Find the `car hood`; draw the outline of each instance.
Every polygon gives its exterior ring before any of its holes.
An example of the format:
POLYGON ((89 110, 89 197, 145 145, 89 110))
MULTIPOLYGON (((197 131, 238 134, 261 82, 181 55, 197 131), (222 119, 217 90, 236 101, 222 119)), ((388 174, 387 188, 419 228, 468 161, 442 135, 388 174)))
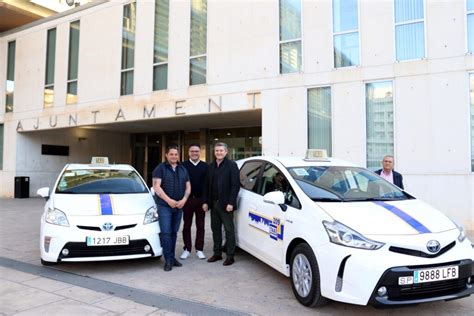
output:
POLYGON ((112 215, 129 215, 144 214, 151 207, 155 205, 153 199, 149 193, 141 193, 139 194, 55 194, 53 198, 54 207, 62 211, 67 215, 74 216, 112 215))
POLYGON ((345 202, 341 203, 323 202, 318 203, 332 218, 364 235, 410 235, 428 233, 436 233, 445 231, 456 228, 455 224, 444 214, 425 203, 419 200, 413 199, 409 200, 398 201, 370 202, 345 202))

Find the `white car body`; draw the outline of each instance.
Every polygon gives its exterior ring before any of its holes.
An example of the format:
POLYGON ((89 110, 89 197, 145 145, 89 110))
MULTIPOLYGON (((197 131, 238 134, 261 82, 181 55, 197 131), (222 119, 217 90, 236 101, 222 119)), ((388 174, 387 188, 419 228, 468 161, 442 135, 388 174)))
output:
MULTIPOLYGON (((425 203, 417 199, 382 202, 373 201, 363 202, 315 202, 301 189, 287 168, 306 166, 328 166, 357 167, 349 163, 331 158, 315 161, 295 158, 269 157, 253 157, 238 161, 239 170, 246 162, 261 162, 272 164, 286 177, 301 205, 300 209, 286 205, 286 212, 274 202, 270 193, 263 195, 241 187, 238 198, 238 209, 235 214, 236 236, 238 246, 285 275, 293 278, 291 266, 292 253, 298 244, 303 243, 308 245, 314 254, 319 270, 319 288, 321 297, 337 301, 361 305, 371 304, 378 305, 400 305, 452 299, 468 296, 473 293, 474 287, 472 282, 474 251, 468 239, 458 240, 461 230, 447 216, 425 203), (353 248, 331 242, 323 221, 331 222, 336 221, 352 229, 367 238, 384 244, 380 249, 374 250, 353 248), (432 267, 461 266, 458 281, 462 283, 454 290, 455 280, 408 285, 390 284, 394 282, 404 282, 397 278, 413 276, 414 270, 427 269, 432 267), (439 241, 441 251, 431 255, 427 250, 427 243, 433 240, 439 241), (440 284, 446 284, 446 292, 429 293, 432 289, 440 284), (389 295, 378 295, 377 291, 382 285, 388 289, 389 295), (394 294, 401 293, 400 287, 407 293, 398 297, 394 294), (412 254, 425 254, 432 257, 423 257, 412 254), (418 220, 409 225, 409 218, 418 220), (396 215, 397 210, 403 210, 399 216, 396 215), (410 251, 411 255, 399 252, 410 251), (409 215, 404 220, 402 214, 409 215)), ((303 305, 313 306, 320 305, 314 301, 308 302, 294 294, 303 305)), ((241 182, 246 180, 246 175, 241 173, 241 182)))
POLYGON ((42 264, 71 261, 101 261, 153 257, 158 257, 162 255, 162 250, 159 238, 160 228, 155 218, 152 223, 144 224, 145 213, 152 208, 156 208, 154 200, 145 183, 133 167, 126 165, 67 164, 58 177, 50 196, 48 188, 39 189, 38 193, 47 199, 41 219, 40 245, 42 264), (90 194, 76 194, 56 193, 62 174, 71 173, 90 169, 103 171, 116 170, 136 173, 137 181, 141 181, 146 192, 129 194, 90 194), (49 223, 46 219, 49 209, 53 210, 57 209, 65 214, 69 225, 65 226, 49 223), (128 238, 128 245, 88 245, 87 238, 97 238, 97 241, 115 241, 121 238, 128 238), (67 249, 67 256, 63 249, 67 249), (146 245, 148 250, 144 250, 146 245))

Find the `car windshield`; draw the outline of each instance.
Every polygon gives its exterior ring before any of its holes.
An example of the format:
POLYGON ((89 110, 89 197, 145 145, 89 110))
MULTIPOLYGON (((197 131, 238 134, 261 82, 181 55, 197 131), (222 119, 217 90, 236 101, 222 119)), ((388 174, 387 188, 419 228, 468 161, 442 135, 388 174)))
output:
POLYGON ((142 193, 148 193, 146 186, 136 172, 132 170, 89 169, 76 169, 74 170, 67 170, 63 173, 56 189, 56 193, 77 194, 119 194, 142 193))
POLYGON ((400 200, 414 198, 401 190, 396 186, 383 179, 374 173, 366 169, 354 167, 326 166, 303 166, 288 168, 289 172, 303 191, 312 199, 316 201, 332 201, 336 202, 349 201, 375 201, 400 200))

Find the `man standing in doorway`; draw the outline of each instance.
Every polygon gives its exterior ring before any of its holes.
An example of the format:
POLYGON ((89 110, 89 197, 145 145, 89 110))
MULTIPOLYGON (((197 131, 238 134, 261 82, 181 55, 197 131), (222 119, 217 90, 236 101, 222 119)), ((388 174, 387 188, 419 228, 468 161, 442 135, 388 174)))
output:
POLYGON ((204 244, 205 224, 205 213, 202 207, 203 202, 202 198, 205 179, 207 174, 208 166, 206 163, 200 160, 200 146, 197 144, 193 144, 189 146, 189 160, 183 162, 183 166, 187 169, 189 175, 191 186, 191 194, 187 202, 184 207, 183 212, 184 225, 183 230, 183 237, 184 247, 183 252, 180 258, 184 260, 188 258, 192 249, 191 233, 191 229, 194 213, 196 216, 196 235, 195 246, 196 254, 199 259, 205 259, 206 257, 203 251, 204 244))
POLYGON ((403 190, 404 188, 402 175, 394 170, 394 157, 390 155, 385 155, 382 161, 382 166, 383 168, 376 171, 374 172, 376 173, 386 180, 392 183, 397 186, 403 190))
POLYGON ((238 193, 240 188, 239 171, 236 163, 226 158, 227 152, 227 144, 220 142, 215 144, 214 151, 215 161, 210 164, 204 187, 203 196, 203 210, 207 211, 211 208, 211 226, 213 234, 213 254, 208 260, 208 262, 215 262, 222 259, 222 225, 224 225, 226 240, 226 249, 227 257, 223 264, 225 266, 234 264, 235 240, 235 235, 233 217, 233 212, 237 207, 236 202, 238 193))
POLYGON ((188 173, 185 167, 179 163, 179 153, 177 145, 172 145, 167 147, 165 155, 166 161, 158 165, 153 172, 153 187, 157 197, 157 204, 159 217, 160 233, 160 238, 165 260, 164 271, 171 271, 173 266, 179 267, 183 265, 175 259, 175 251, 177 236, 181 221, 182 215, 182 210, 191 192, 191 186, 188 173))

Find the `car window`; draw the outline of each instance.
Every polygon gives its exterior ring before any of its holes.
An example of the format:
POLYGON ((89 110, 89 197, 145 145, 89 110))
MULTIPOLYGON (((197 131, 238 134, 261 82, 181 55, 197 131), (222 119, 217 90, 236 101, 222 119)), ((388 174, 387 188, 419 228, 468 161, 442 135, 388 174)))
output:
POLYGON ((259 161, 251 161, 247 162, 241 167, 240 172, 240 179, 241 187, 247 190, 257 193, 257 189, 258 177, 263 162, 259 161))
POLYGON ((297 167, 289 168, 290 173, 305 193, 313 200, 325 201, 329 200, 336 201, 379 200, 396 200, 412 198, 411 196, 402 191, 397 187, 368 170, 363 168, 334 166, 303 166, 297 167))
POLYGON ((296 195, 289 182, 282 172, 273 165, 269 163, 267 163, 264 168, 263 173, 261 179, 259 190, 259 194, 264 195, 267 193, 275 191, 280 191, 284 193, 285 199, 285 204, 297 208, 301 207, 300 203, 296 195))
POLYGON ((78 169, 76 170, 66 170, 62 175, 56 189, 56 193, 81 194, 98 194, 102 193, 113 194, 142 193, 148 193, 147 187, 136 172, 132 170, 89 169, 78 169))

